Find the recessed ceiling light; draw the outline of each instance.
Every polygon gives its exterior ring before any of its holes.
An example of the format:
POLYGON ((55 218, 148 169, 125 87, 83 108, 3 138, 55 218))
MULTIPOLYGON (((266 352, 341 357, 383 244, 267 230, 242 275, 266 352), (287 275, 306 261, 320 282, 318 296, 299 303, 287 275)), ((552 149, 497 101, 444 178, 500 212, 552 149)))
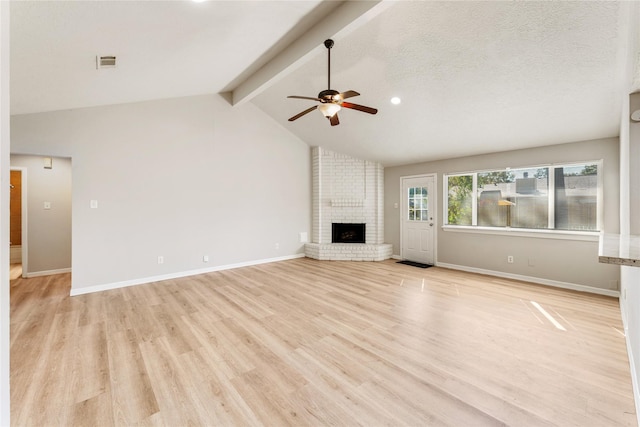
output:
POLYGON ((391 98, 390 102, 395 105, 399 105, 401 103, 401 99, 398 97, 395 97, 391 98))
POLYGON ((202 3, 208 0, 192 0, 193 2, 198 3, 202 3))

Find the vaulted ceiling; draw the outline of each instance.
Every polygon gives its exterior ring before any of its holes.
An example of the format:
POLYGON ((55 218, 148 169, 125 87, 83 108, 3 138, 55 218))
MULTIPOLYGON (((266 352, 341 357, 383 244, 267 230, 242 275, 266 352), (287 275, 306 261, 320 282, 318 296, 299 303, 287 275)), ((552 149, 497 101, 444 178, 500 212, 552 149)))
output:
POLYGON ((46 2, 16 1, 11 4, 11 114, 22 114, 219 92, 236 106, 250 101, 307 143, 388 165, 392 165, 606 137, 618 136, 630 26, 624 2, 551 2, 297 1, 207 1, 46 2), (332 127, 319 112, 312 112, 292 123, 286 119, 315 104, 308 100, 286 99, 287 94, 314 97, 327 87, 327 52, 322 42, 329 37, 336 41, 331 53, 332 90, 357 90, 361 95, 349 101, 379 108, 377 116, 344 109, 339 113, 341 125, 332 127), (96 55, 117 55, 117 68, 96 70, 96 55), (394 95, 403 100, 398 106, 389 102, 394 95))

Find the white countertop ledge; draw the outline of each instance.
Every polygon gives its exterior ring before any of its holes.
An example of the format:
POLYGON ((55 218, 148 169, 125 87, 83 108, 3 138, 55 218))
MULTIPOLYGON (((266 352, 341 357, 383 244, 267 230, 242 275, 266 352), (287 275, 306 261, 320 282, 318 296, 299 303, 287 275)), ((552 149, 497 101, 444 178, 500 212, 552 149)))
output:
POLYGON ((605 233, 601 233, 599 241, 599 262, 604 263, 640 267, 640 236, 634 235, 624 235, 605 233))

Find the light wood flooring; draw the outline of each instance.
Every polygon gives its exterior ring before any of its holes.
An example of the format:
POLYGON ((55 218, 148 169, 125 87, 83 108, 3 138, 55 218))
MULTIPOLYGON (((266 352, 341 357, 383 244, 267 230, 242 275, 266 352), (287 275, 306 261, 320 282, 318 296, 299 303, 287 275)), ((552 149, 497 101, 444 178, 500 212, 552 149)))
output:
POLYGON ((323 262, 302 258, 73 297, 69 297, 70 274, 11 281, 11 418, 14 426, 134 426, 138 425, 195 426, 241 425, 352 426, 360 425, 461 426, 602 426, 637 425, 620 309, 616 299, 438 268, 422 269, 390 262, 323 262))
POLYGON ((10 280, 13 280, 18 278, 21 277, 22 273, 22 264, 16 263, 18 264, 10 264, 10 280))

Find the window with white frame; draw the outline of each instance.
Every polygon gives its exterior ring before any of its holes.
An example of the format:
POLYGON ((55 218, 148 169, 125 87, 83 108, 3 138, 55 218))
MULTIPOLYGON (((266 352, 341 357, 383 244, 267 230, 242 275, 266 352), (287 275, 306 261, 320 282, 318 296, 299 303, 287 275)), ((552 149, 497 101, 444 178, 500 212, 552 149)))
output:
POLYGON ((577 231, 598 231, 600 227, 600 215, 602 199, 601 170, 601 161, 512 169, 492 170, 455 174, 444 174, 445 212, 445 224, 451 226, 466 226, 577 231))

